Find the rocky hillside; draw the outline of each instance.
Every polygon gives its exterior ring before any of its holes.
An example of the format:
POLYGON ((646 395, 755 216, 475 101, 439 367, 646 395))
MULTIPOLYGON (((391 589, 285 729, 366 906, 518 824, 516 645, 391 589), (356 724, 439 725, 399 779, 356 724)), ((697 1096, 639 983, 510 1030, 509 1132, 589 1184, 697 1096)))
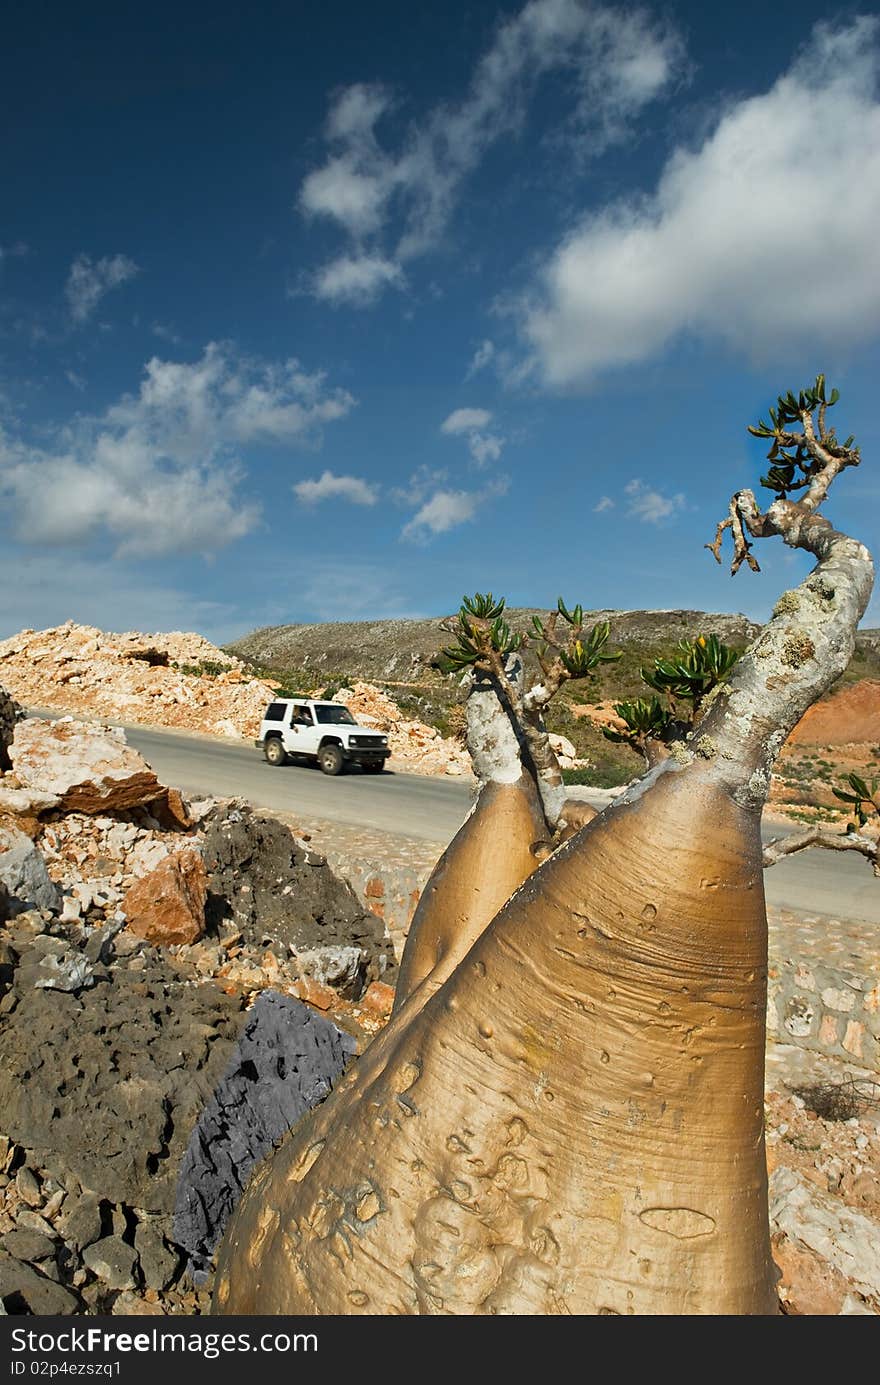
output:
MULTIPOLYGON (((277 626, 259 629, 226 647, 229 652, 252 665, 274 670, 302 672, 310 677, 347 675, 377 682, 419 682, 432 676, 431 661, 448 638, 440 628, 440 616, 421 620, 397 620, 277 626)), ((741 615, 708 614, 697 611, 624 611, 598 610, 587 614, 588 624, 606 619, 611 622, 611 642, 632 650, 667 649, 679 640, 713 629, 727 643, 745 645, 759 628, 741 615)), ((546 610, 535 608, 512 608, 507 614, 514 630, 529 631, 533 615, 546 616, 546 610)))

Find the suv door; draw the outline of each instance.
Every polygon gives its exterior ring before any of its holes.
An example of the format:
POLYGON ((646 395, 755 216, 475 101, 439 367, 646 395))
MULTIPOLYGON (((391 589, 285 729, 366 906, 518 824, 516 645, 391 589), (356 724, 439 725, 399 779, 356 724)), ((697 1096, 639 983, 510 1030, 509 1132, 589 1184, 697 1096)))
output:
POLYGON ((314 755, 317 751, 319 737, 312 710, 307 704, 294 704, 291 711, 291 723, 288 737, 290 750, 295 753, 314 755))

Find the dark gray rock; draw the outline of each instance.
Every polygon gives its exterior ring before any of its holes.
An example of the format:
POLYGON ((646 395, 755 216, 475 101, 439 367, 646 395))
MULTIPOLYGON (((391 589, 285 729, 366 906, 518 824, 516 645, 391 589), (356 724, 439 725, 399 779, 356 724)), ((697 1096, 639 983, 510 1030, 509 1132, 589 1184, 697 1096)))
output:
POLYGON ((213 1252, 256 1162, 313 1107, 324 1099, 356 1050, 355 1040, 297 1000, 270 990, 259 995, 229 1066, 198 1123, 182 1163, 174 1214, 174 1240, 188 1255, 188 1270, 197 1284, 204 1283, 213 1252))
POLYGON ((69 1212, 65 1209, 66 1214, 60 1227, 66 1243, 78 1252, 102 1237, 102 1221, 101 1204, 98 1197, 92 1194, 86 1193, 73 1204, 69 1212))
POLYGON ((33 1266, 15 1258, 0 1248, 0 1299, 8 1315, 27 1313, 39 1316, 57 1316, 75 1314, 81 1307, 80 1301, 73 1291, 49 1279, 33 1266))
POLYGON ((240 997, 228 997, 215 986, 186 984, 153 949, 146 949, 143 970, 114 969, 112 977, 76 994, 34 988, 33 979, 45 955, 45 940, 32 948, 16 937, 20 955, 9 994, 0 1003, 0 1106, 5 1134, 34 1153, 31 1161, 68 1189, 75 1183, 111 1202, 169 1216, 172 1210, 180 1163, 195 1124, 227 1066, 243 1023, 240 997), (16 1000, 13 1014, 6 1002, 16 1000))
POLYGON ((11 761, 9 755, 9 748, 12 742, 16 722, 23 714, 23 710, 4 688, 0 687, 0 773, 11 768, 11 761))
POLYGON ((118 1236, 112 1235, 92 1244, 85 1249, 82 1255, 84 1265, 96 1275, 108 1288, 122 1290, 136 1288, 137 1251, 118 1236))
POLYGON ((5 907, 8 916, 14 917, 20 913, 33 908, 60 911, 62 896, 60 888, 50 879, 43 856, 26 835, 16 829, 0 828, 0 884, 6 887, 8 898, 5 907))
POLYGON ((151 1222, 141 1222, 135 1232, 134 1242, 139 1258, 144 1287, 148 1289, 162 1290, 172 1282, 176 1275, 180 1266, 180 1256, 168 1246, 159 1226, 151 1222))
POLYGON ((37 1263, 54 1257, 56 1246, 55 1242, 44 1234, 17 1227, 0 1238, 0 1247, 15 1258, 26 1262, 37 1263))
POLYGON ((220 805, 204 819, 203 855, 208 872, 209 893, 205 919, 210 930, 232 921, 248 944, 259 946, 270 941, 284 957, 289 950, 298 953, 316 949, 356 947, 360 952, 360 962, 346 977, 347 993, 356 997, 369 981, 389 976, 394 966, 393 948, 384 935, 383 921, 363 909, 349 885, 336 876, 326 861, 309 864, 309 854, 297 845, 289 829, 275 819, 260 817, 244 806, 220 805))

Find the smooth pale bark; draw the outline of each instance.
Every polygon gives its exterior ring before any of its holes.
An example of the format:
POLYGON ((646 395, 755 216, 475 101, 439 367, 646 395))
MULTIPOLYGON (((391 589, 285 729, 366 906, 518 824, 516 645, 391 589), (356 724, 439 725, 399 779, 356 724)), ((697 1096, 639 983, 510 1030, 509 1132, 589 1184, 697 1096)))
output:
POLYGON ((822 559, 815 573, 785 598, 691 738, 532 873, 434 993, 415 991, 332 1097, 259 1168, 228 1228, 219 1257, 214 1309, 229 1313, 588 1313, 755 1314, 775 1312, 762 1122, 767 951, 759 818, 776 752, 801 714, 846 665, 873 580, 865 548, 782 501, 761 520, 822 559))

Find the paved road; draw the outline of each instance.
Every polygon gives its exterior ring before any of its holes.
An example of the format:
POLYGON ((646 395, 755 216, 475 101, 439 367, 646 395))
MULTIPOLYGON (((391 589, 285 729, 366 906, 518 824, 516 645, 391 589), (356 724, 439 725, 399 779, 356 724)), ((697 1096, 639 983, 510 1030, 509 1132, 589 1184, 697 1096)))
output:
MULTIPOLYGON (((244 797, 261 807, 444 843, 453 836, 470 806, 472 791, 468 781, 394 773, 371 775, 352 772, 335 779, 310 766, 269 767, 255 747, 188 733, 126 727, 128 740, 141 752, 163 782, 180 786, 185 792, 244 797)), ((880 925, 880 883, 861 856, 810 850, 777 865, 764 874, 768 903, 808 914, 826 914, 880 925)), ((784 833, 783 827, 764 827, 764 839, 784 833)))
MULTIPOLYGON (((270 767, 253 746, 222 743, 207 737, 129 728, 128 739, 145 757, 163 781, 179 785, 184 791, 243 796, 261 807, 362 826, 433 841, 448 841, 457 829, 470 806, 472 790, 467 782, 397 773, 375 776, 352 772, 334 779, 309 766, 270 767)), ((880 884, 861 857, 812 850, 801 853, 766 872, 765 887, 769 904, 801 912, 830 914, 880 924, 880 884)), ((784 828, 764 827, 764 839, 784 833, 784 828)))

